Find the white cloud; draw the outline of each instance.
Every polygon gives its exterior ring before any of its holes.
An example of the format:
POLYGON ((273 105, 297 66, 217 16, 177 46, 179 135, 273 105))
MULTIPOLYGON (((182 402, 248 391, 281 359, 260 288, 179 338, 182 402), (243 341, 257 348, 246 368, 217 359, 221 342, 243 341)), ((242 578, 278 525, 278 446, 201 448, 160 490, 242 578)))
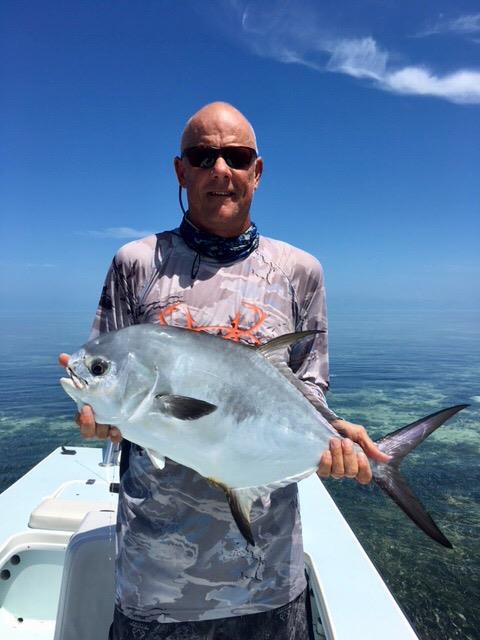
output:
POLYGON ((370 79, 378 86, 383 89, 402 94, 437 97, 446 99, 459 104, 480 104, 480 72, 466 70, 462 70, 441 76, 437 76, 426 67, 410 66, 394 70, 389 67, 389 54, 379 48, 372 37, 360 39, 343 39, 336 44, 326 65, 328 71, 340 72, 357 78, 370 79))
POLYGON ((480 104, 480 72, 464 70, 459 71, 439 77, 433 74, 427 69, 419 67, 406 67, 397 71, 386 74, 381 81, 386 88, 398 93, 440 97, 461 104, 480 104))
POLYGON ((451 29, 459 33, 480 33, 480 13, 468 15, 461 16, 455 20, 451 24, 451 29))
POLYGON ((461 35, 466 35, 480 33, 480 13, 475 14, 470 14, 448 19, 440 18, 433 26, 418 34, 420 36, 426 36, 450 33, 461 35))
POLYGON ((362 39, 343 39, 338 41, 334 46, 329 60, 325 66, 328 71, 340 72, 358 78, 367 78, 380 80, 385 74, 388 57, 388 53, 380 51, 374 40, 370 36, 362 39))
POLYGON ((87 234, 94 237, 103 238, 126 239, 136 239, 151 235, 155 232, 148 230, 138 230, 133 228, 127 227, 111 227, 103 230, 91 231, 87 232, 87 234))
MULTIPOLYGON (((261 5, 260 10, 254 2, 241 6, 238 0, 230 5, 230 9, 236 12, 239 19, 240 35, 243 44, 258 55, 276 60, 281 63, 300 64, 321 72, 342 73, 355 78, 371 82, 377 88, 399 94, 436 97, 460 104, 480 104, 480 70, 459 69, 440 75, 423 65, 398 66, 391 61, 399 58, 379 46, 373 37, 347 38, 326 29, 310 4, 305 11, 299 11, 296 4, 285 0, 276 4, 261 5)), ((462 16, 452 21, 443 23, 443 29, 464 33, 473 33, 480 30, 480 14, 462 16)))

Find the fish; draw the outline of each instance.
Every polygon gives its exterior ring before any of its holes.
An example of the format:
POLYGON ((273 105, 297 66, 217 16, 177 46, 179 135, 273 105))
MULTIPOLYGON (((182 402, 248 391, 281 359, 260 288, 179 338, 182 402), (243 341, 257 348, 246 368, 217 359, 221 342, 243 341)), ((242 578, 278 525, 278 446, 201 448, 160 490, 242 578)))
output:
MULTIPOLYGON (((76 403, 78 409, 87 404, 92 407, 98 423, 116 425, 125 438, 146 450, 156 468, 163 469, 166 457, 194 470, 225 491, 233 518, 248 544, 255 545, 250 521, 252 503, 260 497, 266 505, 272 491, 305 478, 317 470, 322 452, 328 448, 331 438, 343 438, 322 415, 317 397, 294 373, 288 364, 289 350, 301 340, 315 335, 319 331, 306 331, 282 335, 256 347, 223 339, 219 336, 172 326, 139 324, 102 334, 87 343, 69 358, 66 370, 68 376, 60 380, 63 389, 76 403)), ((370 461, 374 480, 427 535, 445 547, 453 547, 408 485, 399 468, 404 457, 442 424, 468 405, 462 404, 443 409, 392 432, 376 442, 379 449, 392 457, 388 462, 370 461)))

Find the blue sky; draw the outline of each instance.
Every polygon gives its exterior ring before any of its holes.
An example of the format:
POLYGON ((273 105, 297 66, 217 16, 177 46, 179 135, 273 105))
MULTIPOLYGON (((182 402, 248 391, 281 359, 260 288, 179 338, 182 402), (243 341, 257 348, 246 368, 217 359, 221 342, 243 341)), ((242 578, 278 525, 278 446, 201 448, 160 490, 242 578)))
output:
POLYGON ((290 242, 315 254, 325 266, 330 304, 337 309, 361 303, 395 307, 416 305, 478 307, 480 271, 480 8, 478 2, 441 0, 433 4, 391 0, 359 2, 204 0, 44 2, 3 0, 1 11, 2 85, 5 95, 0 114, 2 133, 2 241, 0 294, 3 309, 42 310, 50 309, 93 310, 111 257, 120 245, 142 234, 174 227, 180 218, 172 161, 185 120, 206 102, 225 99, 241 109, 254 125, 266 170, 251 213, 262 233, 290 242))

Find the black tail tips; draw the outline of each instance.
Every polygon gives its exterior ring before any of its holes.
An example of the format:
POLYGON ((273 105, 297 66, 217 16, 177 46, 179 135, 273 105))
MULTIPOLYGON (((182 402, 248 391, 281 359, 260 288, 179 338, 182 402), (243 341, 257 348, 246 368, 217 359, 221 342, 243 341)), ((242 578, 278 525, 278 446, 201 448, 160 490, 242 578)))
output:
POLYGON ((399 468, 404 457, 424 440, 440 426, 457 413, 470 405, 462 404, 439 411, 395 431, 380 440, 376 443, 381 451, 393 457, 388 463, 378 463, 374 465, 373 476, 378 485, 393 499, 413 522, 429 536, 438 543, 448 548, 452 548, 452 544, 443 534, 408 485, 399 468))

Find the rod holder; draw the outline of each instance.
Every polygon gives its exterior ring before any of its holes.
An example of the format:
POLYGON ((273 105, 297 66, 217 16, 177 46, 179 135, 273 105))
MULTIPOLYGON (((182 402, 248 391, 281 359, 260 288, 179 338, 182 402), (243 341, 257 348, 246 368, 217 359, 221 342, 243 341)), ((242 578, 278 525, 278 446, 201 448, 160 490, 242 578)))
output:
POLYGON ((118 443, 114 443, 108 439, 103 447, 102 460, 99 464, 99 466, 104 467, 116 466, 119 464, 120 444, 118 443))

